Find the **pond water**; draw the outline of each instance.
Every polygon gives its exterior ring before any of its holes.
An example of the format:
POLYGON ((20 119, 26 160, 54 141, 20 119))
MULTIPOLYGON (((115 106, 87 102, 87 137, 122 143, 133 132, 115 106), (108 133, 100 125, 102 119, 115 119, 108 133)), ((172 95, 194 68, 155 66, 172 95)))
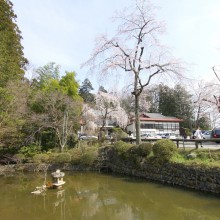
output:
POLYGON ((90 220, 170 220, 220 220, 220 198, 192 191, 157 184, 122 176, 107 175, 99 173, 84 173, 66 172, 64 179, 66 182, 62 190, 51 189, 46 191, 44 195, 34 195, 30 193, 37 187, 43 184, 44 178, 44 174, 40 173, 24 174, 19 174, 18 176, 4 177, 0 177, 0 220, 11 220, 90 220))

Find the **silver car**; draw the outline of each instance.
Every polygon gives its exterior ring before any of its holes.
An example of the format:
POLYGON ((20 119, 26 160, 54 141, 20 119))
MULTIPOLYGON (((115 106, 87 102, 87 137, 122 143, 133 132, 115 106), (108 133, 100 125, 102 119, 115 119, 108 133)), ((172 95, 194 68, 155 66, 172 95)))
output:
POLYGON ((211 139, 211 131, 206 131, 202 134, 203 138, 204 139, 211 139))
POLYGON ((176 139, 176 137, 174 133, 166 133, 162 135, 162 138, 169 139, 176 139))

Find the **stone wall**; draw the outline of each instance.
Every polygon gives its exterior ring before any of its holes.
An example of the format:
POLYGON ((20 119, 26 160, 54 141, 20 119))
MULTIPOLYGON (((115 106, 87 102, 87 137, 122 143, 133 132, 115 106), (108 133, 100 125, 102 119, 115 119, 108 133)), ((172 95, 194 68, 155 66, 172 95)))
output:
POLYGON ((106 152, 107 158, 107 163, 106 161, 108 167, 112 172, 141 178, 152 181, 156 181, 161 183, 179 186, 197 190, 205 192, 213 193, 219 195, 220 195, 220 168, 211 168, 203 167, 196 165, 188 165, 173 163, 165 163, 161 165, 155 164, 151 161, 152 162, 143 162, 138 166, 129 161, 124 160, 119 158, 113 150, 110 150, 106 152))

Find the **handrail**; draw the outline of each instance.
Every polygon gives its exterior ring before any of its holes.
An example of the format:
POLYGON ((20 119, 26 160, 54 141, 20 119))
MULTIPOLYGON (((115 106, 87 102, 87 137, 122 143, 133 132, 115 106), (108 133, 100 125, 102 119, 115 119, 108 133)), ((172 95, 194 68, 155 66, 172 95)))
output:
MULTIPOLYGON (((198 149, 198 145, 205 142, 213 142, 220 143, 220 138, 203 139, 187 139, 181 138, 178 138, 174 139, 168 139, 171 140, 174 142, 176 142, 177 148, 179 148, 179 143, 182 142, 183 142, 183 146, 185 142, 194 142, 195 144, 195 148, 198 149)), ((146 139, 141 139, 141 141, 146 142, 150 142, 154 141, 154 142, 158 140, 162 140, 161 139, 153 138, 148 138, 146 139)), ((130 137, 126 138, 121 139, 126 142, 130 142, 132 143, 136 141, 137 140, 133 138, 129 138, 130 137)))

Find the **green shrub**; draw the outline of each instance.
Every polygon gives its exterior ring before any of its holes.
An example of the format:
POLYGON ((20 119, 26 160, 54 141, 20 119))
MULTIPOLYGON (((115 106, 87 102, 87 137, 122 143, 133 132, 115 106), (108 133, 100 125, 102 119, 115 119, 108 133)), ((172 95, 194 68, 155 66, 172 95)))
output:
POLYGON ((41 152, 41 147, 36 145, 31 145, 29 146, 25 146, 21 147, 18 153, 20 153, 25 155, 25 157, 32 157, 36 154, 37 154, 41 152))
POLYGON ((33 162, 38 163, 42 163, 49 162, 49 155, 47 154, 37 154, 33 156, 33 162))
POLYGON ((128 136, 127 133, 126 133, 120 128, 112 128, 112 132, 111 136, 116 140, 121 140, 119 139, 126 138, 128 136))
MULTIPOLYGON (((17 154, 19 149, 16 147, 12 147, 2 148, 0 145, 0 155, 8 154, 12 154, 11 155, 17 154)), ((1 146, 1 142, 0 144, 1 146)))
POLYGON ((74 133, 68 138, 67 145, 69 149, 71 149, 75 147, 76 147, 76 146, 78 142, 78 135, 75 133, 74 133))
POLYGON ((169 161, 172 157, 174 155, 177 153, 177 148, 175 144, 172 140, 164 139, 163 140, 159 140, 154 144, 152 149, 153 149, 154 156, 160 161, 162 162, 167 161, 169 161))
POLYGON ((133 146, 129 148, 125 154, 124 159, 126 159, 129 163, 129 164, 133 163, 136 166, 140 166, 141 162, 143 162, 146 158, 146 157, 150 155, 152 151, 152 144, 150 143, 141 143, 141 144, 137 146, 133 146))
POLYGON ((81 140, 83 141, 79 141, 78 144, 77 148, 83 149, 81 150, 84 151, 84 149, 88 147, 87 141, 81 140))
POLYGON ((149 156, 152 151, 152 145, 153 147, 152 143, 141 143, 137 148, 137 155, 142 157, 146 157, 149 156))
POLYGON ((140 156, 138 146, 134 145, 136 146, 131 146, 127 151, 126 150, 122 156, 121 154, 121 158, 125 160, 126 162, 127 160, 127 165, 132 165, 132 164, 136 166, 137 165, 139 165, 142 159, 142 156, 140 156))
POLYGON ((25 162, 26 159, 24 154, 19 153, 17 154, 16 154, 12 157, 15 159, 20 162, 20 163, 25 162))
POLYGON ((114 148, 119 156, 123 158, 124 159, 128 156, 129 152, 129 150, 132 146, 131 144, 121 141, 119 141, 114 144, 114 148))
POLYGON ((71 157, 71 163, 75 165, 80 164, 80 162, 82 155, 82 150, 79 148, 74 148, 70 151, 71 157))
POLYGON ((71 162, 71 157, 70 153, 67 152, 63 153, 58 153, 54 159, 56 160, 53 162, 58 163, 66 163, 71 162))
POLYGON ((49 162, 50 162, 54 163, 55 161, 55 159, 59 153, 53 152, 48 154, 49 156, 49 162))
POLYGON ((100 141, 96 139, 92 139, 92 140, 87 141, 87 145, 90 147, 100 147, 100 141))
POLYGON ((96 148, 87 148, 83 155, 81 156, 80 160, 80 164, 85 165, 91 165, 89 166, 93 165, 93 164, 98 158, 98 149, 96 148))

